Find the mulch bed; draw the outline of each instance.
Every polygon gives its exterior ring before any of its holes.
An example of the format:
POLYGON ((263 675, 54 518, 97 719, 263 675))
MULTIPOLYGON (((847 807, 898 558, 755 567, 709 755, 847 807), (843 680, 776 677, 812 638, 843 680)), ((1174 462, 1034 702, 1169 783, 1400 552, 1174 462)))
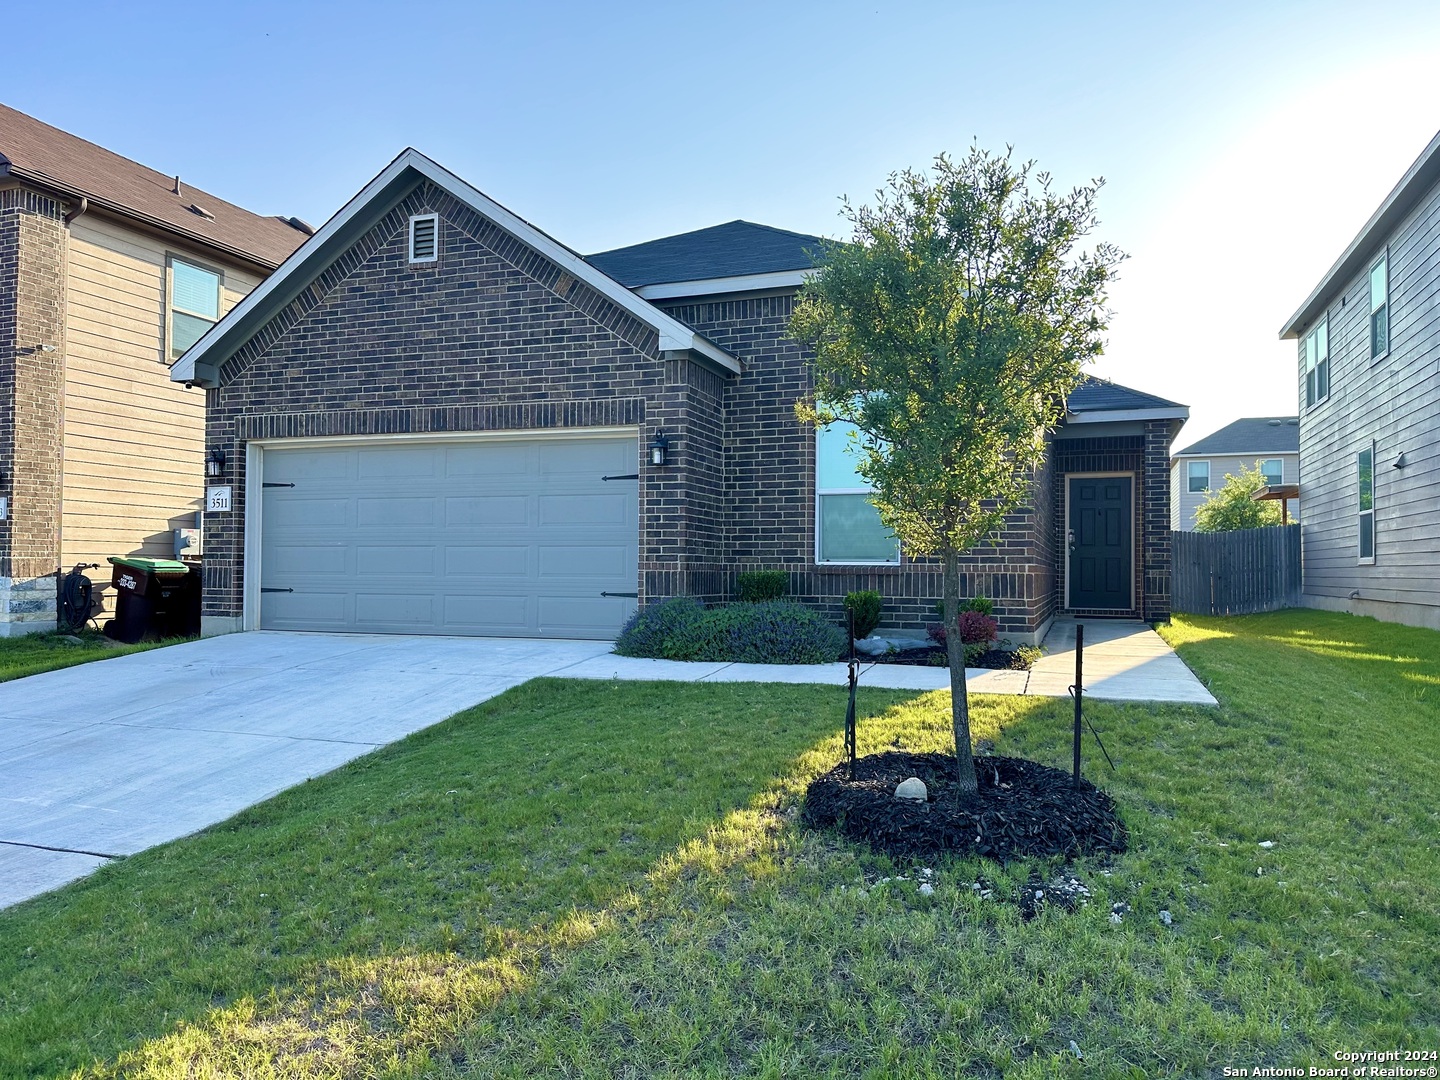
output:
MULTIPOLYGON (((862 656, 861 660, 883 664, 911 666, 932 666, 943 667, 949 665, 944 647, 935 646, 873 656, 862 656)), ((1029 670, 1031 664, 1025 661, 1015 651, 1000 649, 990 649, 968 667, 1002 670, 1029 670)))
POLYGON ((964 796, 955 785, 953 756, 937 753, 921 754, 893 751, 856 759, 856 781, 847 780, 844 762, 808 786, 802 820, 815 829, 836 826, 849 838, 870 843, 874 848, 904 859, 950 853, 985 856, 1002 861, 1028 857, 1126 851, 1128 837, 1110 796, 1083 779, 1077 789, 1068 773, 1023 759, 982 755, 975 759, 980 790, 964 796), (899 782, 914 775, 927 785, 928 800, 924 803, 894 797, 899 782))

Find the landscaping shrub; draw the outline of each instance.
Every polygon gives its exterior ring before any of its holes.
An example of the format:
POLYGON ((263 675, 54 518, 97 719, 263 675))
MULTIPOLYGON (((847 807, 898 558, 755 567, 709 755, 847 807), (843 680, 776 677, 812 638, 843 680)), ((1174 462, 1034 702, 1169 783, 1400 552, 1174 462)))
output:
POLYGON ((669 659, 699 661, 768 663, 819 663, 837 660, 844 654, 847 645, 846 634, 813 611, 791 601, 771 600, 712 608, 703 612, 700 618, 681 626, 664 641, 664 656, 669 659))
MULTIPOLYGON (((981 594, 967 600, 961 599, 959 606, 960 612, 976 612, 988 616, 993 616, 994 601, 981 594)), ((934 609, 937 615, 944 616, 944 599, 935 601, 934 609)))
POLYGON ((615 646, 615 653, 624 656, 647 658, 663 658, 665 641, 677 632, 699 620, 705 614, 702 605, 691 597, 677 597, 637 609, 622 629, 615 646))
POLYGON ((752 603, 779 600, 788 594, 788 573, 782 570, 757 570, 740 572, 737 576, 737 588, 739 600, 752 603))
POLYGON ((843 604, 847 612, 853 619, 853 633, 856 640, 867 638, 877 629, 880 623, 883 599, 879 591, 865 590, 847 593, 843 604))
MULTIPOLYGON (((992 617, 977 610, 966 608, 959 613, 959 627, 965 655, 965 666, 974 667, 989 650, 998 633, 998 624, 992 617)), ((938 623, 927 626, 927 635, 941 647, 946 647, 948 635, 944 624, 938 623)), ((989 603, 982 596, 975 599, 989 603)))

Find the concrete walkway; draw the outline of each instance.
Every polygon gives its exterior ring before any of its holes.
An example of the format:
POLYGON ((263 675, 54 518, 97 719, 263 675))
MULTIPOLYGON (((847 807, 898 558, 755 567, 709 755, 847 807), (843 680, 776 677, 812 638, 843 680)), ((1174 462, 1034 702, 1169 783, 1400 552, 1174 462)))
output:
MULTIPOLYGON (((105 862, 202 829, 282 791, 540 675, 600 679, 845 684, 845 664, 802 666, 670 662, 616 657, 608 642, 309 634, 258 632, 214 638, 100 661, 0 684, 0 908, 89 874, 105 862)), ((1141 624, 1087 623, 1087 689, 1095 698, 1215 702, 1160 637, 1141 624)), ((1046 643, 1055 650, 1030 672, 969 671, 966 683, 972 692, 1063 696, 1073 677, 1073 624, 1057 624, 1046 643)), ((864 686, 930 690, 949 687, 945 669, 869 664, 859 676, 864 686)))

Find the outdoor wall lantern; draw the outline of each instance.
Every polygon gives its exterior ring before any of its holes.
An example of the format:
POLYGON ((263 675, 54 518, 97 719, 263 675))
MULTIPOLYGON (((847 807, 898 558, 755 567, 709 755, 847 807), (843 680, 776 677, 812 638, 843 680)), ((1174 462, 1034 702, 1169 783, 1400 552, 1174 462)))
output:
POLYGON ((213 448, 207 453, 205 461, 205 475, 212 478, 222 476, 226 461, 226 456, 223 450, 218 448, 213 448))
POLYGON ((667 455, 669 447, 669 441, 662 431, 658 431, 649 445, 650 463, 654 466, 664 466, 667 462, 667 455))

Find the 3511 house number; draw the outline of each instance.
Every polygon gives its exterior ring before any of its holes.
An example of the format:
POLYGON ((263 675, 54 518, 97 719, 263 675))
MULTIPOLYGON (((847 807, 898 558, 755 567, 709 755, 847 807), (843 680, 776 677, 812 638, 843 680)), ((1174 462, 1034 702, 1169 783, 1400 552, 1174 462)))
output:
POLYGON ((232 486, 212 486, 207 488, 206 512, 229 512, 232 508, 232 486))

